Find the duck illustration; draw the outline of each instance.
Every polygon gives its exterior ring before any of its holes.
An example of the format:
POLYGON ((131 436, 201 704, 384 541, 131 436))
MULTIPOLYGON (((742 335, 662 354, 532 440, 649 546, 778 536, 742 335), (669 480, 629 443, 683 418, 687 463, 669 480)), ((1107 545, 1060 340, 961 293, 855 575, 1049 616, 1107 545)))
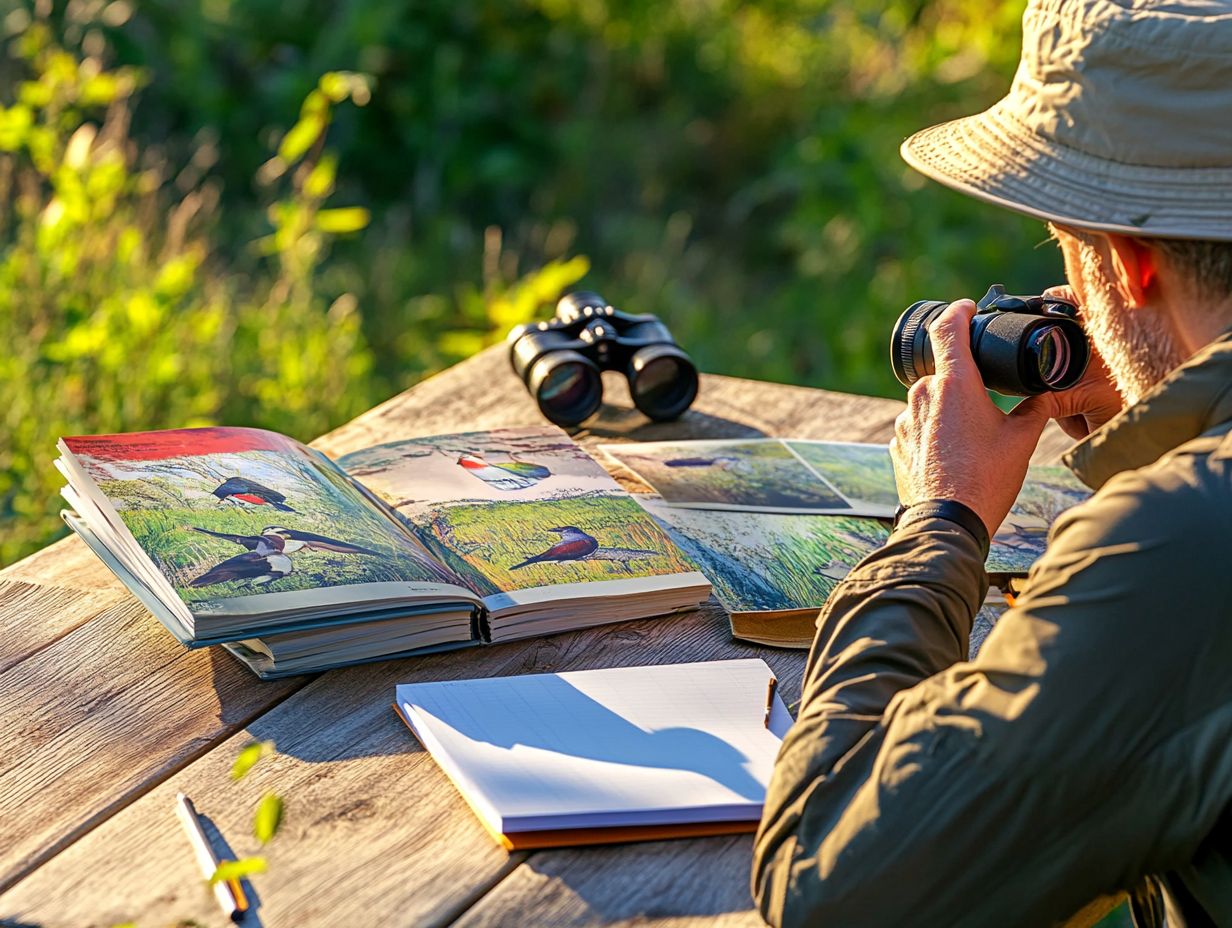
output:
POLYGON ((478 453, 462 452, 456 461, 466 472, 499 490, 510 491, 528 488, 552 475, 549 468, 539 464, 514 460, 497 464, 489 463, 478 453))

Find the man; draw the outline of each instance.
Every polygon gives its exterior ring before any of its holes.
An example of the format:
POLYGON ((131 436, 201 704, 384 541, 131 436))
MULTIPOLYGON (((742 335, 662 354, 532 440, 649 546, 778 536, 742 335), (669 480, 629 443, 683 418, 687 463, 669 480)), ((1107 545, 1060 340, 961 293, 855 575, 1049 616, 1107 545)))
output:
POLYGON ((820 614, 798 719, 781 750, 755 846, 752 887, 764 915, 775 924, 841 926, 1048 925, 1126 890, 1139 924, 1196 925, 1232 925, 1232 5, 1227 1, 1033 0, 1024 16, 1023 60, 1007 97, 984 113, 921 132, 904 143, 904 156, 915 168, 961 191, 1049 221, 1088 332, 1099 355, 1079 388, 1028 400, 1007 416, 987 400, 969 350, 970 300, 953 303, 931 327, 938 372, 914 384, 891 446, 904 509, 887 545, 852 571, 820 614), (1067 462, 1097 493, 1059 519, 1023 593, 971 663, 964 661, 972 618, 988 587, 982 565, 990 534, 1009 510, 1042 429, 1050 417, 1079 439, 1067 462))

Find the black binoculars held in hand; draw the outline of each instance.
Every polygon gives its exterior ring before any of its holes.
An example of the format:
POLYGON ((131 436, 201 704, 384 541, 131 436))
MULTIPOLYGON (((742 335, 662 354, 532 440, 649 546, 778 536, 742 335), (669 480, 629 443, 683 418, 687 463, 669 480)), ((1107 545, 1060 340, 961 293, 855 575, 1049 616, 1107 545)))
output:
MULTIPOLYGON (((971 321, 971 350, 986 387, 1006 396, 1026 396, 1069 389, 1080 380, 1090 360, 1090 349, 1086 334, 1077 320, 1077 308, 1069 302, 1048 297, 1007 295, 1001 285, 993 285, 977 305, 978 311, 971 321)), ((934 355, 927 327, 949 304, 944 301, 918 301, 905 310, 895 325, 890 345, 891 363, 896 377, 905 387, 935 372, 934 355)))
POLYGON ((511 365, 537 402, 544 416, 560 426, 577 425, 596 412, 602 401, 602 370, 615 370, 625 373, 634 405, 653 421, 676 419, 693 403, 698 389, 698 371, 688 356, 676 345, 667 327, 651 314, 636 315, 617 311, 595 292, 576 291, 560 299, 553 320, 516 327, 509 334, 511 365))

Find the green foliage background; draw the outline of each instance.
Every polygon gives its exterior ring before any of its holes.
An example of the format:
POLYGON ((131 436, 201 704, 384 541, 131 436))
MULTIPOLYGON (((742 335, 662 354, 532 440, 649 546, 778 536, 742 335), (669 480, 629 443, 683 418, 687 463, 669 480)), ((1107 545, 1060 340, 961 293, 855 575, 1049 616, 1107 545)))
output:
POLYGON ((706 371, 899 396, 884 356, 889 325, 911 300, 977 295, 992 281, 1026 292, 1059 281, 1060 265, 1039 224, 960 197, 912 174, 896 154, 901 139, 922 125, 981 109, 1004 92, 1018 55, 1022 0, 413 0, 0 0, 0 427, 0 564, 32 551, 59 533, 52 444, 59 434, 207 423, 259 424, 308 439, 386 396, 492 342, 580 278, 621 306, 661 314, 706 371))

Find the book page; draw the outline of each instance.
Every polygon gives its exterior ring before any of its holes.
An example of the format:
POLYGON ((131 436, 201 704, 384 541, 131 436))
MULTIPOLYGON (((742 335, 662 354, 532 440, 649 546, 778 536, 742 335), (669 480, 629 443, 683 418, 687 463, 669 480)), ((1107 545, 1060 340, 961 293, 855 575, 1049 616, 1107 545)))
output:
POLYGON ((441 589, 452 599, 474 596, 416 539, 374 505, 326 457, 276 433, 246 428, 204 428, 114 435, 69 437, 61 446, 73 458, 65 473, 83 473, 91 486, 77 487, 69 502, 88 509, 92 499, 109 522, 113 515, 193 613, 253 613, 310 606, 315 599, 337 603, 364 598, 363 586, 370 586, 374 599, 441 589))
POLYGON ((685 508, 792 513, 866 515, 871 513, 858 511, 852 502, 803 461, 791 448, 778 439, 625 443, 600 446, 606 455, 634 472, 669 504, 685 508))
POLYGON ((663 581, 696 571, 663 532, 590 456, 558 428, 542 427, 436 436, 387 444, 355 452, 338 460, 339 466, 396 510, 416 530, 435 556, 488 598, 492 608, 539 600, 534 592, 604 582, 620 584, 613 592, 656 589, 663 581))
POLYGON ((771 668, 758 659, 611 669, 397 686, 396 704, 417 734, 494 832, 500 833, 582 827, 753 820, 759 816, 774 761, 791 718, 777 693, 769 728, 763 720, 771 668))
POLYGON ((832 590, 860 560, 883 544, 889 536, 888 524, 877 520, 851 517, 751 512, 707 511, 669 506, 657 497, 637 494, 634 498, 664 526, 674 540, 711 581, 715 595, 729 613, 786 612, 808 609, 819 610, 832 590))
MULTIPOLYGON (((892 461, 886 445, 785 439, 760 439, 739 441, 697 441, 638 443, 601 446, 605 454, 627 467, 654 488, 671 508, 807 515, 838 515, 891 518, 899 504, 892 461)), ((993 536, 986 568, 990 574, 1023 574, 1044 553, 1049 527, 1064 510, 1090 497, 1091 491, 1061 465, 1032 465, 1010 513, 993 536)), ((690 525, 703 526, 706 522, 693 520, 690 525)))

